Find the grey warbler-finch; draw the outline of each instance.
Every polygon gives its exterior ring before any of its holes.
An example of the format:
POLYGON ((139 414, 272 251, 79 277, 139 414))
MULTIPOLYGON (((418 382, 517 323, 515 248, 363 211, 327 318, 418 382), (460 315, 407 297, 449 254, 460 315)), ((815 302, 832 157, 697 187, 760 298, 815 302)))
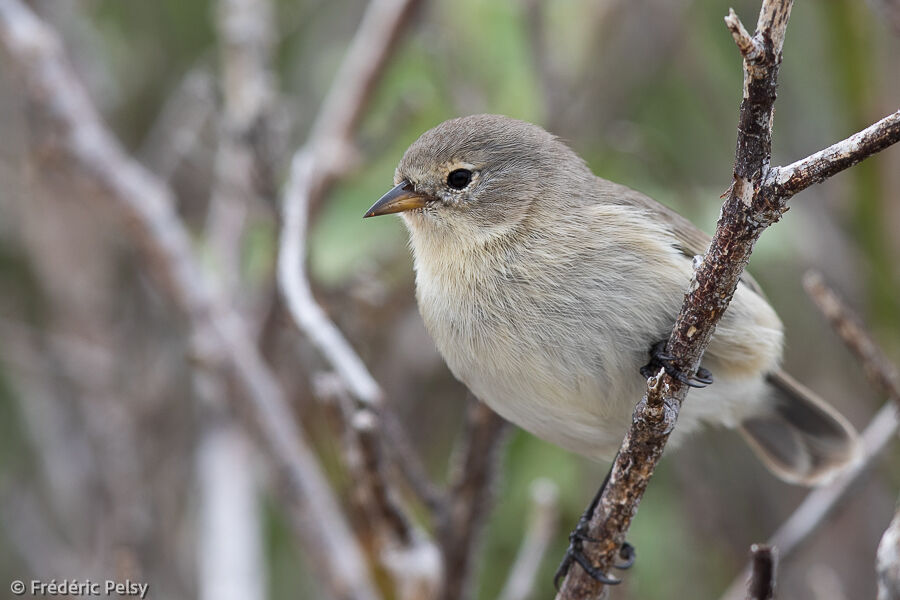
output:
MULTIPOLYGON (((538 126, 502 116, 478 115, 449 120, 424 133, 405 153, 395 173, 394 186, 364 216, 400 213, 409 231, 414 260, 418 305, 425 324, 452 373, 501 416, 542 438, 590 458, 608 460, 615 455, 646 385, 646 374, 667 365, 658 342, 668 338, 692 274, 692 257, 705 252, 710 238, 681 216, 634 190, 597 177, 567 145, 538 126)), ((690 393, 669 442, 673 446, 706 423, 737 428, 763 462, 783 480, 809 485, 824 481, 857 456, 857 435, 847 420, 780 369, 784 327, 755 281, 746 274, 715 331, 698 373, 686 378, 697 387, 715 380, 715 384, 690 393)))

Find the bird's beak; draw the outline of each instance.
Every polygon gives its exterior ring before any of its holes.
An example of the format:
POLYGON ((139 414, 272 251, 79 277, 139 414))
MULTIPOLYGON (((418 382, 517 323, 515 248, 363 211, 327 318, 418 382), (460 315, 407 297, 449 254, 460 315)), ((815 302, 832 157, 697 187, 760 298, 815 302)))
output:
POLYGON ((364 218, 402 212, 424 207, 428 199, 426 196, 416 193, 412 184, 405 179, 385 194, 365 213, 364 218))

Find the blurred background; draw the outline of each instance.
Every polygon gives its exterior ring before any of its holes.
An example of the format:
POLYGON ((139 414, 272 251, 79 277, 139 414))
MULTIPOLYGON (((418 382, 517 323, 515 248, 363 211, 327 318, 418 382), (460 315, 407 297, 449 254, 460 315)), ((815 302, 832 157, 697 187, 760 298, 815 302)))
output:
MULTIPOLYGON (((152 598, 217 597, 202 575, 214 541, 204 534, 222 479, 242 490, 249 578, 258 598, 319 598, 320 591, 255 435, 209 436, 225 410, 198 391, 186 321, 148 275, 133 235, 105 198, 30 143, 40 127, 9 57, 0 52, 0 479, 0 579, 117 577, 149 582, 152 598)), ((356 128, 354 164, 334 182, 309 217, 308 266, 314 294, 369 367, 434 480, 441 483, 463 420, 466 392, 444 367, 418 316, 406 232, 398 218, 362 220, 361 215, 392 183, 393 170, 406 147, 423 131, 452 116, 491 111, 537 122, 568 141, 597 174, 643 191, 712 232, 731 173, 742 78, 739 55, 722 19, 731 5, 752 30, 758 2, 706 0, 436 0, 421 2, 406 25, 356 128)), ((366 7, 362 0, 275 0, 267 15, 244 17, 270 23, 261 52, 269 54, 263 117, 241 131, 254 142, 253 197, 234 214, 216 198, 227 194, 229 123, 241 121, 227 48, 227 1, 35 0, 28 5, 61 34, 70 61, 108 125, 130 154, 172 187, 198 256, 246 317, 354 526, 358 524, 339 438, 316 394, 330 368, 293 327, 275 288, 280 191, 294 150, 305 142, 366 7)), ((791 200, 789 214, 761 238, 750 266, 787 326, 786 368, 863 429, 884 401, 801 289, 801 274, 814 267, 850 302, 895 362, 900 362, 900 153, 892 149, 791 200)), ((640 556, 615 599, 717 598, 744 565, 750 543, 766 540, 807 493, 770 477, 733 432, 709 431, 663 459, 629 535, 640 556)), ((774 130, 773 164, 786 164, 845 137, 900 107, 900 7, 895 0, 797 2, 788 28, 774 130)), ((558 526, 538 572, 533 598, 553 597, 552 576, 575 523, 609 466, 591 463, 515 430, 509 433, 474 569, 475 598, 497 598, 518 550, 529 513, 532 482, 549 479, 558 489, 558 526)), ((837 512, 779 570, 783 598, 833 600, 875 597, 875 546, 893 514, 900 483, 896 445, 892 445, 837 512)))

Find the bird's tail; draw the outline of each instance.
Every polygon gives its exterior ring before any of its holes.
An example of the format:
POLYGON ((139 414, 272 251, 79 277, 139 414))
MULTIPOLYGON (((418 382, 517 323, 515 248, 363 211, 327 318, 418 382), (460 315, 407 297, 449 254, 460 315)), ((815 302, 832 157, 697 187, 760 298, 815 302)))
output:
POLYGON ((788 482, 805 485, 815 485, 828 482, 844 468, 859 458, 860 448, 856 431, 844 417, 784 372, 780 371, 767 376, 767 381, 771 400, 766 411, 741 422, 740 431, 753 450, 773 473, 788 482))

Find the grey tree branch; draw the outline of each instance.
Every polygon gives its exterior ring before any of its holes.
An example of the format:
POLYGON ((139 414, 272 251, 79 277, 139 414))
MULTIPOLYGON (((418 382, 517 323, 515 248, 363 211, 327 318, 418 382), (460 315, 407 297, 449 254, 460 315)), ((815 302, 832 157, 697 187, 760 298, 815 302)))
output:
POLYGON ((269 451, 285 477, 295 508, 292 513, 306 548, 336 597, 371 600, 378 596, 369 578, 367 564, 300 429, 296 425, 281 388, 236 314, 213 292, 193 252, 188 232, 174 211, 173 192, 125 153, 101 120, 87 94, 67 63, 58 36, 18 0, 0 0, 0 43, 19 72, 27 98, 44 119, 40 122, 43 157, 57 157, 70 163, 74 171, 110 197, 127 222, 150 269, 164 292, 183 310, 197 338, 216 342, 200 344, 198 360, 211 365, 223 365, 233 374, 253 412, 269 451))
MULTIPOLYGON (((716 230, 707 253, 696 269, 666 349, 678 369, 688 373, 695 372, 718 322, 730 302, 757 239, 766 228, 777 221, 787 209, 786 202, 797 191, 821 177, 827 177, 898 141, 900 133, 889 121, 876 124, 877 133, 867 130, 863 143, 845 141, 847 153, 822 154, 820 159, 807 158, 794 165, 823 164, 815 169, 816 176, 803 176, 802 170, 791 166, 774 170, 770 168, 772 119, 785 32, 792 5, 791 0, 763 0, 756 30, 752 38, 732 12, 725 20, 736 42, 743 58, 744 90, 740 111, 733 177, 716 230), (804 184, 786 184, 793 177, 804 184)), ((588 536, 601 541, 584 545, 588 558, 600 571, 608 572, 611 568, 676 419, 688 387, 661 371, 659 375, 648 380, 648 392, 635 409, 633 421, 611 470, 610 478, 589 526, 588 536)), ((605 588, 577 566, 572 566, 557 597, 561 600, 596 598, 605 588)))
MULTIPOLYGON (((848 499, 848 493, 869 469, 896 435, 900 422, 898 411, 900 404, 900 379, 894 367, 860 324, 860 320, 824 282, 819 274, 811 272, 804 277, 804 288, 847 347, 854 353, 872 385, 887 396, 888 401, 873 418, 860 437, 861 455, 857 461, 826 486, 813 490, 771 537, 768 544, 777 547, 782 561, 786 559, 812 535, 842 501, 848 499)), ((732 583, 723 595, 721 600, 740 600, 743 596, 743 583, 749 572, 748 566, 732 583)))

